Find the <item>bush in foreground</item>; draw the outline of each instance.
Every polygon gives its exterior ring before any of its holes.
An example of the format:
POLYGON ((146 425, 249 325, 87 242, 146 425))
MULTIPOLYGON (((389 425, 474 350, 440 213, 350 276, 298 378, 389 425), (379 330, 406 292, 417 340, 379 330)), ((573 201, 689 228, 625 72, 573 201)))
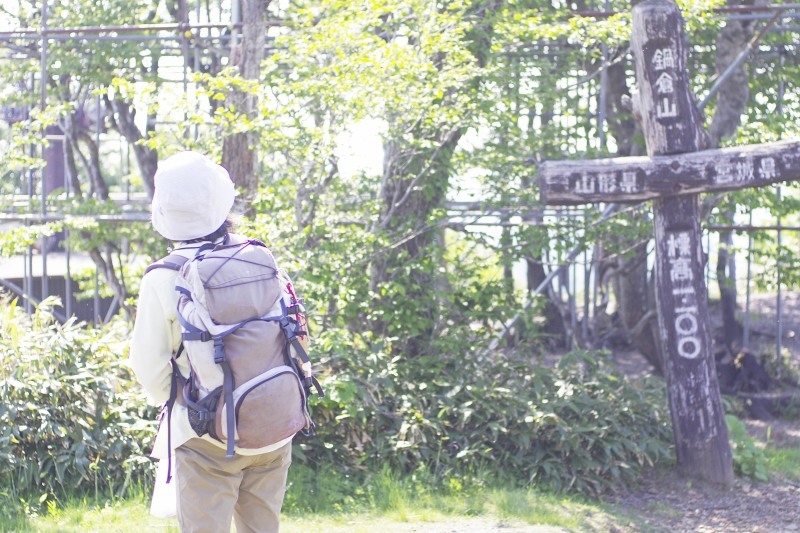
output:
MULTIPOLYGON (((409 358, 394 356, 377 344, 369 351, 351 346, 347 356, 331 356, 322 364, 328 397, 311 403, 319 427, 316 437, 296 439, 296 462, 316 471, 332 470, 366 484, 377 472, 424 475, 425 482, 444 487, 500 482, 543 487, 595 495, 636 478, 643 468, 668 458, 671 438, 663 386, 655 382, 632 383, 605 367, 595 353, 573 353, 549 369, 518 357, 469 357, 459 354, 409 358)), ((132 484, 149 483, 152 467, 147 456, 155 429, 156 410, 146 405, 143 395, 123 362, 127 327, 123 322, 96 330, 71 322, 58 325, 51 313, 52 302, 46 302, 30 318, 8 301, 0 310, 0 348, 2 355, 0 402, 0 481, 16 495, 41 496, 92 492, 122 494, 132 484)), ((332 330, 320 337, 319 350, 334 354, 350 343, 346 334, 332 330)))
POLYGON ((545 367, 519 357, 471 357, 456 355, 402 359, 377 350, 357 357, 333 359, 327 365, 338 369, 326 382, 330 395, 315 408, 320 427, 316 438, 302 442, 298 454, 307 456, 310 464, 333 464, 353 475, 381 471, 387 464, 394 472, 429 472, 437 482, 479 481, 489 475, 497 480, 596 495, 639 477, 642 469, 669 458, 672 438, 663 382, 647 380, 634 384, 601 363, 600 354, 579 352, 565 356, 553 367, 545 367))
POLYGON ((45 300, 30 317, 12 302, 4 300, 0 306, 0 444, 0 484, 21 497, 40 496, 42 501, 48 497, 85 492, 123 494, 131 484, 149 481, 151 466, 144 447, 150 443, 155 430, 155 409, 147 407, 144 397, 123 362, 126 336, 124 323, 115 323, 101 329, 92 329, 71 321, 61 325, 53 318, 52 309, 57 300, 45 300))

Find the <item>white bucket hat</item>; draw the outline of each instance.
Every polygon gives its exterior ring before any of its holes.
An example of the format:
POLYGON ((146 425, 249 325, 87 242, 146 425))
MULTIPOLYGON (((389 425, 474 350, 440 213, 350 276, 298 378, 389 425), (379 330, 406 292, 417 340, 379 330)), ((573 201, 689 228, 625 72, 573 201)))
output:
POLYGON ((236 193, 228 172, 221 166, 216 164, 204 155, 196 152, 186 151, 176 154, 160 162, 154 177, 155 190, 152 202, 152 223, 157 232, 171 241, 185 241, 203 237, 217 230, 225 221, 233 205, 236 193))

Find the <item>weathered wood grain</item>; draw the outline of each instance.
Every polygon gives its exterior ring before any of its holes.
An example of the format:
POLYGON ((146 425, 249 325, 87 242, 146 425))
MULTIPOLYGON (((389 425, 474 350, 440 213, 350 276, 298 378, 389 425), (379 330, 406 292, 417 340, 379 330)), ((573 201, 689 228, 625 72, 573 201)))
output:
POLYGON ((631 157, 570 161, 545 161, 539 167, 541 197, 544 204, 567 205, 594 202, 613 202, 617 203, 638 202, 667 196, 729 191, 745 188, 758 187, 800 179, 800 141, 795 140, 712 150, 675 155, 646 157, 631 157))
POLYGON ((686 66, 687 53, 682 17, 677 6, 669 0, 649 0, 634 7, 631 47, 635 58, 639 108, 649 156, 674 156, 658 179, 651 180, 651 186, 659 188, 662 196, 654 201, 654 218, 656 249, 656 296, 659 326, 665 362, 668 394, 678 466, 685 475, 728 486, 733 483, 732 457, 716 373, 709 322, 700 228, 699 202, 696 194, 666 197, 665 193, 673 194, 692 179, 690 168, 697 168, 697 180, 725 178, 731 174, 707 169, 710 161, 692 153, 704 149, 702 123, 688 85, 686 66), (684 162, 689 160, 701 162, 694 167, 684 162))

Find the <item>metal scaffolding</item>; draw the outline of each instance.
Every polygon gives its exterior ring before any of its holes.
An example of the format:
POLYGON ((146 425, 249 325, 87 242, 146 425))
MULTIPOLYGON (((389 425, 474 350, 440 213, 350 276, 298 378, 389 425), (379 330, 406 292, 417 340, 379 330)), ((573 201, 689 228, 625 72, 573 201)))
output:
MULTIPOLYGON (((227 58, 238 39, 242 24, 234 1, 229 21, 203 20, 199 0, 192 14, 183 0, 179 3, 180 23, 54 27, 48 26, 48 0, 42 0, 41 27, 0 31, 0 48, 14 49, 18 44, 37 45, 40 59, 39 84, 39 106, 44 109, 48 101, 47 87, 49 51, 51 44, 69 41, 106 42, 157 43, 163 53, 183 58, 180 75, 174 80, 187 92, 190 70, 198 70, 202 60, 210 55, 227 58)), ((576 247, 551 264, 547 278, 532 294, 525 308, 532 306, 534 297, 556 283, 568 303, 573 335, 578 336, 577 316, 583 315, 582 329, 585 337, 589 316, 596 306, 598 281, 595 260, 589 250, 576 247), (579 306, 577 294, 583 292, 583 301, 579 306)), ((478 231, 484 226, 503 228, 536 225, 549 226, 556 220, 565 218, 589 220, 590 215, 581 210, 539 210, 489 206, 479 202, 449 202, 447 224, 460 228, 471 227, 478 231)), ((700 102, 700 108, 706 106, 729 76, 749 56, 756 53, 768 32, 797 32, 800 27, 796 22, 800 15, 800 3, 763 6, 729 6, 716 9, 718 16, 729 19, 765 23, 759 32, 726 71, 719 76, 700 102)), ((577 76, 565 87, 565 92, 573 95, 575 102, 589 99, 593 101, 591 115, 584 130, 587 143, 600 152, 608 152, 608 67, 625 58, 611 57, 611 51, 603 45, 601 66, 594 74, 577 76), (589 126, 595 131, 593 139, 589 126)), ((36 198, 36 175, 32 169, 27 174, 27 193, 16 201, 17 208, 0 214, 0 223, 14 222, 29 225, 69 220, 68 214, 52 213, 41 175, 40 198, 36 198)), ((116 195, 115 201, 130 208, 123 214, 94 216, 95 221, 106 224, 126 224, 149 220, 147 195, 133 193, 128 186, 125 193, 116 195)), ((0 277, 0 283, 23 299, 28 310, 40 300, 34 296, 34 249, 29 246, 25 258, 22 287, 0 277)), ((775 225, 753 225, 752 220, 747 225, 708 225, 706 231, 776 232, 779 245, 785 231, 798 232, 800 228, 782 225, 779 219, 775 225)), ((67 298, 65 304, 65 318, 72 314, 72 257, 67 238, 65 248, 67 298)), ((99 275, 96 269, 93 317, 97 323, 106 320, 115 312, 113 303, 103 312, 99 295, 99 275)), ((745 344, 750 340, 750 316, 751 254, 748 252, 745 315, 745 344)), ((41 298, 48 296, 48 246, 41 246, 41 298)), ((534 44, 508 53, 523 59, 533 54, 558 54, 557 50, 539 48, 534 44)), ((599 10, 574 12, 573 16, 603 18, 618 14, 609 10, 609 2, 604 0, 599 10)), ((781 353, 781 292, 779 263, 777 349, 781 353)), ((101 106, 97 104, 95 140, 100 145, 103 118, 101 106)), ((504 328, 497 341, 501 342, 516 328, 516 318, 504 328)), ((131 156, 120 139, 120 163, 131 156)), ((69 176, 65 175, 64 188, 66 199, 72 194, 69 176)), ((606 206, 602 217, 612 217, 618 206, 606 206)), ((270 28, 280 28, 283 23, 278 19, 267 22, 270 28)), ((779 81, 779 100, 783 100, 784 82, 779 81)), ((566 116, 575 110, 564 108, 561 113, 566 116)), ((267 47, 272 50, 275 44, 268 42, 267 47)))

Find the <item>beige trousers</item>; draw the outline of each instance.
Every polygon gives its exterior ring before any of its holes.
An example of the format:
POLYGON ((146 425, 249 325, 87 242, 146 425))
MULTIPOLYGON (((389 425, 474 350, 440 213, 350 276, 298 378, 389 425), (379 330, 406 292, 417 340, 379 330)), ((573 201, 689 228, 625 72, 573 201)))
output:
POLYGON ((226 458, 224 449, 195 437, 176 449, 176 475, 178 482, 177 513, 181 531, 185 533, 230 533, 232 516, 238 533, 273 533, 279 530, 280 512, 285 492, 288 469, 291 462, 291 442, 275 451, 253 456, 237 455, 232 458, 226 458))

